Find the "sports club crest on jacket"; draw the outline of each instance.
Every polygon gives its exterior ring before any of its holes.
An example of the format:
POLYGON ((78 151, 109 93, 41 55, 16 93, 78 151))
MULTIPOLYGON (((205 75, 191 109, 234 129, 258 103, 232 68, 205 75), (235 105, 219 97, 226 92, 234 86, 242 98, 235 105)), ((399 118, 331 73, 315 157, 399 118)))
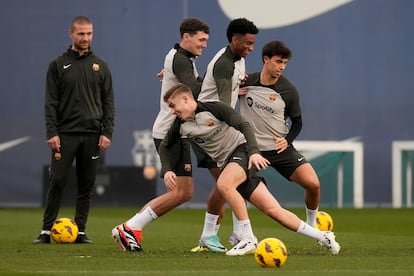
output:
POLYGON ((191 170, 191 164, 186 164, 184 165, 184 169, 186 172, 190 172, 191 170))
POLYGON ((269 97, 270 102, 271 101, 275 101, 277 97, 277 94, 270 94, 269 97))
POLYGON ((100 67, 99 64, 94 63, 92 66, 93 71, 97 71, 95 72, 99 71, 100 67))

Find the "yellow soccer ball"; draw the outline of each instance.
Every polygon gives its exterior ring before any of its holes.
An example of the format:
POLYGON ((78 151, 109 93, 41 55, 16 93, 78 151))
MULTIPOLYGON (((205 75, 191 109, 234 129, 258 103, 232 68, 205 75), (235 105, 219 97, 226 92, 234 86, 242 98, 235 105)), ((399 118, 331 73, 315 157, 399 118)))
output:
POLYGON ((322 231, 332 231, 334 226, 334 223, 332 218, 328 213, 323 211, 319 211, 316 218, 317 224, 318 229, 322 231))
POLYGON ((57 243, 74 243, 77 237, 78 233, 78 227, 74 220, 67 218, 58 218, 54 223, 51 230, 51 236, 53 240, 57 243))
POLYGON ((260 241, 255 251, 254 256, 256 262, 259 266, 264 267, 269 267, 278 268, 282 267, 285 263, 287 259, 288 254, 287 249, 285 245, 281 240, 274 238, 266 238, 260 241))

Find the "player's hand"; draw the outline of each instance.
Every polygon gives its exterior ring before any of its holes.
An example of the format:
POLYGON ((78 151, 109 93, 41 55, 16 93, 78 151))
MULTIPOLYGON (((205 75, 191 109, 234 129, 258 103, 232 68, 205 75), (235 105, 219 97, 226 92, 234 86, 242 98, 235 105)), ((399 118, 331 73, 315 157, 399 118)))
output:
POLYGON ((58 137, 57 135, 52 137, 48 140, 47 139, 47 144, 49 148, 50 148, 55 152, 60 152, 61 147, 59 135, 58 137))
POLYGON ((166 186, 169 191, 174 190, 176 187, 176 180, 177 178, 176 174, 172 171, 167 171, 164 175, 164 181, 166 186))
POLYGON ((261 155, 259 154, 252 154, 249 159, 249 162, 248 169, 250 169, 254 166, 255 166, 257 170, 267 168, 270 163, 268 160, 261 155))
POLYGON ((241 86, 245 85, 245 83, 248 77, 248 75, 246 72, 245 75, 243 79, 241 80, 240 85, 241 86))
POLYGON ((248 93, 248 89, 246 88, 239 88, 239 93, 238 94, 239 96, 243 96, 247 94, 248 93))
POLYGON ((160 78, 160 81, 161 83, 165 74, 165 69, 163 68, 160 72, 155 75, 159 78, 160 78))
POLYGON ((288 143, 286 139, 282 137, 273 136, 273 138, 275 142, 275 149, 277 153, 280 153, 287 149, 288 145, 288 143))
POLYGON ((103 151, 107 149, 111 144, 111 140, 107 137, 103 135, 100 135, 99 140, 98 146, 100 151, 103 151))

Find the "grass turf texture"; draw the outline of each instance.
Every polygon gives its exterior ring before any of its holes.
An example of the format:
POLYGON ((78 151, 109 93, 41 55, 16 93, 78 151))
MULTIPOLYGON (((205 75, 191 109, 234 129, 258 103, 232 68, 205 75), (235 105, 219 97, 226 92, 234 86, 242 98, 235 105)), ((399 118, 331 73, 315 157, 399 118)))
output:
MULTIPOLYGON (((88 236, 95 244, 55 244, 35 245, 30 242, 39 234, 43 209, 0 209, 0 275, 189 275, 264 275, 277 273, 287 275, 414 275, 414 209, 325 209, 334 219, 336 236, 343 249, 338 256, 330 256, 328 251, 320 248, 313 240, 287 230, 254 208, 249 210, 254 231, 259 240, 268 237, 275 237, 280 239, 286 244, 289 254, 286 264, 281 268, 261 268, 256 264, 252 255, 232 257, 217 253, 192 253, 188 251, 196 245, 200 234, 204 217, 204 210, 176 209, 145 227, 143 244, 144 252, 121 252, 110 236, 112 227, 132 216, 136 210, 132 209, 109 209, 93 208, 90 214, 87 231, 88 236)), ((219 233, 223 244, 227 245, 227 239, 231 232, 231 214, 228 210, 219 233)), ((73 211, 69 209, 62 209, 58 217, 73 217, 73 211)), ((304 217, 304 209, 292 209, 299 217, 304 217)))

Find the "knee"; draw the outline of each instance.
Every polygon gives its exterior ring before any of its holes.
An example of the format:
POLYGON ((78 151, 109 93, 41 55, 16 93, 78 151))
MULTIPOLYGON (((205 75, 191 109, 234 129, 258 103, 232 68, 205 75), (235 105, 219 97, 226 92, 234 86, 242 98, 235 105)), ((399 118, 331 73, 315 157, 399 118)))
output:
POLYGON ((219 195, 221 196, 228 193, 230 189, 230 186, 223 182, 218 181, 216 185, 217 185, 217 190, 219 195))
POLYGON ((302 185, 307 191, 316 192, 320 190, 320 183, 318 179, 319 178, 309 178, 311 179, 307 179, 303 185, 302 185))
POLYGON ((184 202, 186 202, 192 199, 192 197, 193 193, 184 193, 182 196, 183 203, 184 202))
POLYGON ((193 189, 176 189, 176 194, 177 200, 178 200, 182 203, 186 202, 192 199, 193 191, 193 189))
POLYGON ((318 179, 314 179, 316 180, 311 181, 309 187, 309 189, 315 191, 319 191, 320 189, 320 183, 318 179))

